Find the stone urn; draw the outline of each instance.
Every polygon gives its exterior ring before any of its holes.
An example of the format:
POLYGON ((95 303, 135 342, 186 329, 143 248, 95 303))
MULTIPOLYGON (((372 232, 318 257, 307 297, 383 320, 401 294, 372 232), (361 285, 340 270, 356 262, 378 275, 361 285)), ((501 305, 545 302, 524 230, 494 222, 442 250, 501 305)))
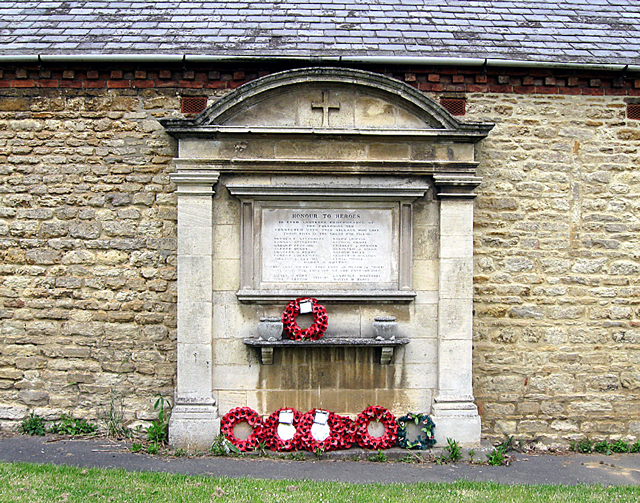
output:
POLYGON ((394 340, 397 334, 398 328, 398 324, 396 321, 396 317, 392 316, 380 316, 374 318, 374 322, 372 323, 373 331, 374 336, 376 340, 394 340))
POLYGON ((258 326, 258 331, 259 339, 271 341, 280 340, 282 339, 283 329, 283 324, 280 317, 261 317, 258 326))

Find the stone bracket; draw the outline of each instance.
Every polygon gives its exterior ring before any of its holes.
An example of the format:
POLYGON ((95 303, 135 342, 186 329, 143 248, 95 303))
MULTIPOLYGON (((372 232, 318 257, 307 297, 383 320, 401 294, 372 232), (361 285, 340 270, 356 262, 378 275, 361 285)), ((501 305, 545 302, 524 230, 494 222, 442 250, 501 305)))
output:
POLYGON ((411 339, 405 338, 399 338, 388 340, 380 340, 368 338, 322 338, 316 341, 305 341, 283 340, 271 341, 252 338, 246 338, 242 340, 246 345, 258 348, 260 350, 261 362, 264 366, 273 364, 274 348, 295 347, 381 347, 381 356, 380 365, 386 365, 390 364, 393 358, 395 348, 408 344, 411 339))

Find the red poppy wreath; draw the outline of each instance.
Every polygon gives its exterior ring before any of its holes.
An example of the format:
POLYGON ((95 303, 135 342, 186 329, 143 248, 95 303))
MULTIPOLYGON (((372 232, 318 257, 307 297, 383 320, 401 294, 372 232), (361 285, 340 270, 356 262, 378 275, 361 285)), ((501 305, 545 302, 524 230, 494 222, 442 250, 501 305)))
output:
POLYGON ((315 452, 319 450, 326 452, 343 448, 343 435, 345 427, 342 417, 330 411, 324 411, 314 408, 302 416, 299 428, 302 432, 299 446, 304 449, 311 452, 315 452), (327 414, 326 424, 330 431, 328 436, 323 440, 316 439, 313 435, 312 428, 316 419, 316 412, 327 414))
POLYGON ((227 439, 241 451, 245 452, 253 450, 258 447, 263 434, 263 423, 259 413, 248 407, 239 407, 231 410, 223 416, 221 423, 221 431, 227 439), (234 433, 234 426, 246 421, 253 430, 247 439, 243 440, 238 439, 234 433))
POLYGON ((300 423, 303 414, 295 409, 289 408, 281 408, 270 415, 264 422, 264 427, 262 435, 263 440, 269 449, 279 452, 285 452, 299 449, 299 444, 302 434, 300 423), (296 430, 292 438, 288 439, 284 439, 279 436, 278 427, 280 423, 280 412, 291 411, 292 419, 292 425, 296 430))
POLYGON ((328 325, 328 318, 327 313, 324 307, 318 304, 318 300, 314 298, 305 297, 298 298, 290 302, 285 309, 282 315, 282 320, 285 332, 289 335, 290 339, 298 341, 305 340, 316 340, 322 337, 327 329, 328 325), (310 302, 312 303, 312 314, 315 322, 309 327, 303 330, 296 322, 295 319, 300 313, 300 306, 301 302, 310 302))
POLYGON ((379 406, 369 406, 356 418, 356 441, 362 448, 377 450, 390 448, 397 441, 397 424, 395 416, 391 414, 389 410, 379 406), (369 434, 368 428, 370 421, 379 421, 385 428, 385 434, 380 437, 374 437, 369 434))

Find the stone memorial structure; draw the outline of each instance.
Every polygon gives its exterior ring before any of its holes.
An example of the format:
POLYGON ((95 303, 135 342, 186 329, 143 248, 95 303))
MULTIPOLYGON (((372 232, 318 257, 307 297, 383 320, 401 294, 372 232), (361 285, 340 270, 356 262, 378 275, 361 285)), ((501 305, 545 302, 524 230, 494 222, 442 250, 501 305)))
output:
POLYGON ((452 436, 465 445, 480 441, 480 421, 472 390, 473 197, 477 185, 475 144, 490 132, 492 124, 460 122, 413 87, 380 75, 357 70, 316 68, 287 71, 260 78, 223 97, 194 119, 162 120, 167 132, 180 141, 173 180, 178 190, 178 351, 177 386, 170 427, 170 442, 179 447, 208 447, 219 430, 220 416, 234 407, 248 405, 264 415, 284 406, 306 410, 318 406, 343 414, 356 414, 369 404, 383 405, 398 415, 412 410, 433 414, 440 443, 452 436), (289 301, 302 296, 316 297, 327 309, 330 324, 323 340, 312 342, 277 341, 266 344, 256 342, 259 318, 279 316, 289 301), (371 324, 379 316, 394 316, 398 324, 397 338, 376 342, 371 324))

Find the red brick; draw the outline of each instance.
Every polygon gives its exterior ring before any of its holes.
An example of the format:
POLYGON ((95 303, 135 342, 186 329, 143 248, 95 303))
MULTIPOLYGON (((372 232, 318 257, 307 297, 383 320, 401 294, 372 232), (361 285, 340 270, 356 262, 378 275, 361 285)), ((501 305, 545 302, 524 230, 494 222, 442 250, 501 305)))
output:
POLYGON ((204 87, 203 82, 199 81, 182 80, 178 82, 179 87, 190 88, 200 88, 204 87))
POLYGON ((634 88, 639 89, 640 89, 640 79, 635 79, 634 82, 634 88))
POLYGON ((36 83, 37 88, 38 87, 45 88, 54 88, 59 87, 59 80, 57 79, 39 79, 36 83))
POLYGON ((499 75, 497 80, 499 84, 509 84, 510 82, 510 77, 507 75, 499 75))
POLYGON ((625 89, 617 88, 604 88, 605 94, 606 95, 611 95, 622 96, 626 95, 626 91, 625 89))
POLYGON ((132 87, 135 88, 149 88, 154 87, 154 82, 151 80, 133 80, 132 83, 132 87))
POLYGON ((555 86, 557 85, 556 78, 554 77, 546 77, 544 80, 545 87, 546 86, 555 86))
POLYGON ((535 87, 531 86, 513 86, 513 89, 514 93, 523 94, 534 94, 536 91, 535 87))
POLYGON ((50 79, 51 77, 51 71, 48 69, 41 69, 39 72, 39 78, 44 79, 50 79))
POLYGON ((0 70, 0 79, 4 78, 3 77, 3 70, 0 70))
POLYGON ((603 84, 602 83, 601 79, 590 79, 589 82, 589 86, 592 87, 599 87, 603 84))
POLYGON ((187 70, 183 71, 183 79, 188 80, 193 80, 195 77, 195 72, 192 70, 187 70))
POLYGON ((87 77, 87 79, 91 79, 94 80, 99 78, 99 72, 95 70, 89 70, 86 75, 87 77))
POLYGON ((67 88, 81 88, 83 84, 83 81, 77 80, 63 80, 59 82, 60 86, 60 87, 67 88))
POLYGON ((18 87, 23 88, 34 87, 35 83, 36 82, 32 79, 26 79, 22 80, 11 80, 10 84, 12 88, 13 87, 18 87))
POLYGON ((581 94, 581 89, 578 87, 559 87, 559 94, 568 95, 577 95, 581 94))
POLYGON ((233 80, 243 80, 245 77, 245 72, 243 71, 237 71, 233 73, 233 80))
POLYGON ((156 80, 155 83, 155 87, 162 88, 178 87, 178 82, 174 80, 168 80, 170 81, 164 80, 156 80))
POLYGON ((464 83, 464 75, 453 75, 452 78, 452 82, 455 83, 464 83))
POLYGON ((160 79, 170 79, 172 76, 172 74, 170 70, 160 70, 158 75, 160 79))
POLYGON ((110 78, 113 79, 122 79, 123 75, 123 71, 121 70, 112 70, 110 74, 110 78))
POLYGON ((444 91, 455 92, 463 92, 466 90, 466 86, 463 84, 444 84, 443 89, 444 91))
POLYGON ((146 79, 147 75, 147 72, 144 70, 136 70, 134 73, 134 78, 137 79, 146 79))
POLYGON ((492 85, 489 85, 489 90, 490 92, 503 93, 512 93, 513 91, 513 86, 509 85, 490 84, 492 85))
POLYGON ((488 79, 487 75, 485 74, 479 74, 475 76, 475 82, 480 84, 485 83, 487 83, 488 79))
POLYGON ((423 91, 441 92, 444 88, 443 84, 439 83, 430 83, 426 82, 428 83, 419 83, 418 88, 423 91))
POLYGON ((415 73, 405 73, 404 80, 407 82, 416 82, 417 79, 415 73))
POLYGON ((559 94, 559 90, 558 87, 552 86, 536 86, 536 89, 535 87, 537 93, 546 94, 559 94))
POLYGON ((88 88, 104 88, 106 84, 106 80, 93 80, 89 81, 84 81, 83 83, 83 87, 88 88))
POLYGON ((107 81, 107 87, 110 88, 129 88, 130 86, 130 81, 126 80, 111 80, 107 81))
POLYGON ((64 70, 62 74, 62 78, 65 79, 74 79, 75 77, 75 72, 72 70, 64 70))
POLYGON ((582 88, 582 93, 580 94, 587 95, 604 95, 604 89, 602 88, 582 88))
POLYGON ((28 73, 26 69, 20 68, 21 69, 16 69, 15 75, 17 79, 25 79, 28 77, 28 73))
POLYGON ((533 85, 534 84, 534 80, 533 77, 529 76, 527 76, 522 79, 522 84, 525 86, 533 85))
POLYGON ((210 81, 205 84, 204 87, 210 89, 225 89, 229 86, 227 86, 227 82, 223 82, 218 80, 213 80, 215 81, 210 81))
POLYGON ((470 92, 488 92, 489 88, 489 86, 485 84, 486 85, 468 85, 467 87, 467 91, 470 92))
POLYGON ((427 76, 427 80, 430 82, 440 82, 440 75, 438 74, 430 74, 427 76))
MULTIPOLYGON (((208 79, 211 80, 216 80, 220 79, 220 72, 218 71, 209 71, 208 74, 208 79)), ((267 74, 266 72, 265 75, 267 74)))

